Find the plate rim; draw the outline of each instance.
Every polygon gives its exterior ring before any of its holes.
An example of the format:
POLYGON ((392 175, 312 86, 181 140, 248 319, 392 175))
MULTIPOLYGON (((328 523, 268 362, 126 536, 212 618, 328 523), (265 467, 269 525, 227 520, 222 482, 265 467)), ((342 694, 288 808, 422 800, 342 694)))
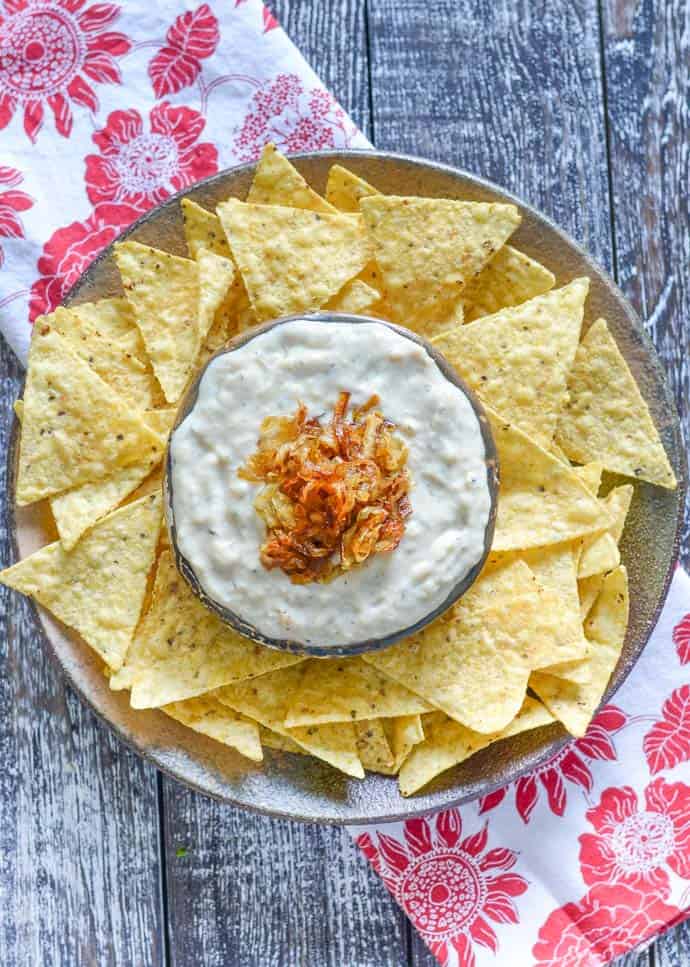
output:
MULTIPOLYGON (((469 182, 516 205, 540 221, 577 255, 594 275, 601 277, 613 296, 622 306, 631 325, 659 379, 670 416, 669 426, 679 458, 677 497, 678 510, 668 566, 656 604, 647 626, 639 637, 634 657, 602 699, 601 705, 606 704, 624 683, 639 660, 659 620, 678 561, 684 525, 688 480, 687 452, 679 416, 665 369, 641 318, 608 271, 599 265, 585 249, 542 211, 502 186, 462 168, 404 153, 352 148, 290 154, 290 162, 311 161, 318 158, 337 159, 338 164, 348 159, 371 158, 400 162, 423 171, 434 170, 469 182)), ((65 680, 104 725, 113 732, 126 746, 169 777, 211 799, 257 814, 296 821, 347 826, 400 821, 429 813, 429 805, 414 807, 415 797, 404 799, 412 808, 384 815, 336 817, 263 806, 211 790, 162 761, 156 750, 142 743, 136 734, 130 734, 98 708, 88 692, 78 684, 60 659, 44 619, 44 609, 31 599, 27 599, 44 646, 65 680)), ((180 200, 229 177, 252 173, 257 161, 229 167, 176 193, 143 214, 110 242, 87 267, 62 298, 60 305, 64 306, 76 298, 100 264, 109 257, 115 244, 125 240, 164 209, 176 206, 180 200)), ((449 809, 487 795, 542 765, 573 738, 565 733, 555 738, 533 756, 529 764, 519 766, 511 776, 487 782, 481 793, 452 793, 434 809, 449 809)), ((10 544, 14 561, 19 560, 16 490, 16 470, 19 445, 19 422, 15 412, 11 422, 5 473, 10 544)), ((396 783, 397 777, 379 777, 396 783)), ((19 390, 23 394, 25 378, 19 390)))

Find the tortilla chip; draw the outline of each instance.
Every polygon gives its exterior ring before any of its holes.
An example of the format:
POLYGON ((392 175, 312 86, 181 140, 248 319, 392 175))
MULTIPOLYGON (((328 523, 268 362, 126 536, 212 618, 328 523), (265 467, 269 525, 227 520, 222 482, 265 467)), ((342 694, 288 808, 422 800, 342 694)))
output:
POLYGON ((330 168, 327 181, 326 196, 328 201, 334 208, 343 212, 359 212, 360 208, 359 203, 362 198, 380 194, 375 188, 363 179, 347 169, 337 164, 330 168))
POLYGON ((394 756, 381 720, 377 719, 366 719, 354 723, 358 754, 363 767, 367 770, 376 771, 390 770, 394 763, 394 756))
POLYGON ((285 720, 286 728, 330 722, 345 722, 413 714, 429 710, 428 704, 402 686, 383 675, 359 656, 347 658, 312 659, 303 664, 302 677, 296 692, 292 695, 285 720))
POLYGON ((90 303, 84 303, 70 307, 69 311, 77 317, 81 329, 91 335, 106 339, 117 344, 125 352, 129 352, 142 362, 148 364, 149 362, 144 343, 138 328, 132 311, 126 299, 121 297, 103 299, 90 303))
MULTIPOLYGON (((160 450, 152 458, 118 470, 107 478, 81 485, 51 498, 50 506, 64 550, 71 550, 84 532, 100 519, 113 510, 143 482, 162 458, 163 454, 160 450)), ((145 423, 165 441, 172 426, 176 413, 175 409, 149 411, 142 414, 145 423)))
POLYGON ((620 566, 604 578, 601 591, 585 623, 585 631, 592 646, 591 653, 587 660, 590 666, 591 678, 587 684, 578 685, 538 672, 532 674, 529 684, 553 714, 573 736, 583 737, 604 695, 611 675, 617 664, 624 642, 628 618, 628 585, 626 568, 620 566))
POLYGON ((497 600, 490 606, 473 612, 457 607, 418 633, 385 650, 364 655, 366 661, 425 699, 434 706, 473 730, 485 733, 499 731, 507 725, 517 713, 523 701, 530 669, 580 657, 583 652, 578 631, 559 615, 557 595, 546 588, 509 600, 497 600))
POLYGON ((463 296, 466 322, 471 322, 480 317, 492 314, 504 309, 521 304, 552 289, 555 283, 555 276, 545 267, 525 254, 508 245, 504 245, 478 275, 466 285, 463 296))
POLYGON ((133 708, 158 707, 197 696, 229 683, 263 674, 301 661, 301 657, 281 653, 254 643, 238 634, 203 605, 176 569, 170 551, 166 550, 160 555, 154 586, 151 606, 138 628, 124 666, 110 681, 112 689, 131 688, 131 704, 133 708))
POLYGON ((601 573, 578 581, 578 587, 581 617, 584 622, 601 590, 605 578, 605 574, 601 573))
POLYGON ((169 403, 176 403, 190 378, 200 345, 197 317, 199 298, 199 270, 196 262, 132 241, 116 244, 114 251, 126 296, 132 308, 156 376, 169 403))
POLYGON ((568 384, 570 399, 559 421, 556 440, 571 460, 583 463, 599 459, 607 470, 629 476, 675 490, 677 482, 648 408, 628 367, 604 319, 599 319, 589 328, 578 349, 568 384))
POLYGON ((82 329, 78 315, 70 310, 58 307, 52 314, 38 317, 36 325, 48 325, 66 339, 71 350, 83 359, 121 398, 127 406, 137 410, 149 409, 153 406, 157 388, 156 381, 150 368, 130 351, 86 328, 82 329))
POLYGON ((507 416, 523 431, 547 446, 553 437, 559 414, 567 397, 567 378, 577 350, 589 280, 581 278, 560 289, 549 292, 520 305, 483 318, 469 325, 455 327, 434 338, 433 342, 483 400, 499 413, 507 416))
POLYGON ((189 252, 192 259, 198 259, 200 250, 204 249, 227 259, 232 259, 230 247, 219 219, 216 214, 205 209, 187 198, 183 198, 180 203, 184 225, 185 236, 189 252))
POLYGON ((612 522, 609 513, 572 470, 533 441, 518 428, 505 421, 486 406, 498 453, 500 472, 499 497, 493 551, 523 549, 566 541, 606 529, 612 522))
POLYGON ((334 213, 338 210, 315 192, 288 159, 277 150, 274 144, 270 143, 265 146, 256 168, 253 180, 246 201, 255 204, 288 206, 317 212, 334 213))
POLYGON ((31 596, 66 625, 77 631, 115 672, 122 665, 138 620, 146 589, 148 573, 152 566, 161 525, 162 502, 160 497, 151 496, 123 507, 102 520, 68 553, 59 542, 51 543, 0 574, 0 582, 31 596))
POLYGON ((163 706, 161 710, 180 723, 223 744, 233 748, 252 761, 261 762, 263 758, 258 725, 243 718, 213 697, 203 696, 163 706))
MULTIPOLYGON (((583 482, 594 496, 597 496, 600 488, 603 469, 603 465, 598 461, 593 461, 580 467, 573 467, 573 471, 583 482)), ((569 462, 566 456, 565 463, 569 462)))
POLYGON ((146 455, 159 458, 163 450, 163 441, 144 422, 139 414, 128 411, 120 398, 82 359, 71 350, 67 341, 49 327, 36 324, 33 331, 23 403, 23 414, 17 485, 17 503, 22 506, 86 482, 102 478, 117 469, 141 460, 146 455))
POLYGON ((465 286, 486 264, 518 226, 521 217, 514 205, 476 203, 441 199, 375 195, 361 198, 360 208, 375 244, 375 257, 381 271, 384 298, 398 322, 420 333, 429 334, 440 331, 439 326, 453 317, 465 286))
POLYGON ((432 729, 426 728, 427 736, 423 742, 415 747, 403 765, 400 774, 400 789, 403 796, 412 795, 438 775, 465 760, 481 749, 493 743, 525 731, 552 724, 555 718, 541 703, 526 695, 518 714, 506 728, 490 735, 473 732, 452 719, 445 716, 434 720, 432 729))
POLYGON ((527 564, 514 554, 492 554, 488 558, 481 573, 473 584, 457 603, 455 607, 474 612, 497 603, 511 600, 523 594, 527 594, 539 590, 539 584, 534 574, 527 564))
POLYGON ((318 309, 339 292, 346 283, 358 274, 371 259, 373 252, 361 218, 339 214, 326 214, 278 206, 254 205, 231 199, 219 205, 217 210, 243 278, 253 308, 259 321, 318 309))
POLYGON ((309 754, 294 741, 286 736, 282 736, 260 724, 259 725, 259 731, 262 746, 279 751, 284 751, 304 755, 309 754))
POLYGON ((381 297, 378 291, 359 279, 354 279, 349 282, 326 304, 325 309, 335 312, 354 314, 368 314, 379 305, 381 297))
POLYGON ((263 675, 260 680, 232 685, 218 689, 214 694, 221 702, 252 718, 273 731, 290 738, 307 751, 345 773, 358 778, 364 778, 364 771, 358 755, 353 723, 324 724, 290 729, 285 728, 284 722, 291 697, 299 683, 302 670, 298 668, 284 668, 279 671, 263 675))
POLYGON ((385 774, 393 775, 398 773, 403 763, 416 745, 424 740, 425 736, 421 716, 417 715, 401 716, 391 719, 385 719, 381 720, 385 732, 391 749, 393 753, 393 765, 388 769, 382 767, 379 771, 385 774))
POLYGON ((578 578, 583 579, 614 569, 620 562, 620 555, 617 545, 622 535, 634 488, 629 484, 612 489, 602 503, 611 515, 613 522, 607 532, 593 538, 584 540, 579 559, 578 578))
POLYGON ((199 285, 198 290, 198 327, 200 341, 204 341, 213 325, 216 314, 227 298, 232 286, 236 273, 235 266, 230 259, 218 255, 210 250, 201 248, 197 256, 199 285))
POLYGON ((23 411, 24 407, 23 400, 20 398, 14 401, 13 406, 13 410, 18 421, 21 425, 23 418, 23 411))

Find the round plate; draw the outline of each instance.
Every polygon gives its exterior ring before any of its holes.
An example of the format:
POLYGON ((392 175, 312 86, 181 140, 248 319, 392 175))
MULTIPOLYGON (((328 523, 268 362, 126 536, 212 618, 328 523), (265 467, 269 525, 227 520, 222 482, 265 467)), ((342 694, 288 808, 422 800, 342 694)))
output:
MULTIPOLYGON (((362 823, 399 819, 447 807, 488 793, 538 765, 560 748, 567 736, 559 725, 522 734, 491 746, 435 780, 418 795, 402 799, 395 779, 369 773, 364 781, 349 779, 314 758, 266 750, 264 764, 254 765, 230 749, 184 728, 160 712, 131 710, 126 692, 110 692, 98 658, 78 637, 37 608, 47 642, 74 688, 120 737, 160 769, 197 790, 227 802, 270 814, 313 822, 362 823)), ((658 359, 637 315, 614 284, 571 239, 541 214, 499 188, 462 171, 404 156, 366 152, 328 152, 291 158, 311 185, 323 192, 331 164, 342 163, 386 193, 457 198, 474 201, 515 202, 524 218, 511 243, 552 269, 559 285, 584 274, 591 279, 585 324, 605 316, 648 404, 680 484, 674 493, 638 483, 621 546, 630 581, 630 619, 625 645, 606 697, 610 697, 630 671, 648 639, 664 601, 677 556, 686 484, 686 469, 677 414, 658 359)), ((187 255, 178 195, 137 221, 124 235, 180 255, 187 255)), ((90 266, 65 300, 66 306, 123 294, 110 247, 90 266)), ((183 193, 208 209, 231 195, 246 197, 254 166, 244 166, 221 173, 183 193)), ((15 508, 15 549, 22 558, 56 536, 46 507, 15 508)), ((18 428, 15 422, 9 465, 11 496, 14 492, 18 428)))

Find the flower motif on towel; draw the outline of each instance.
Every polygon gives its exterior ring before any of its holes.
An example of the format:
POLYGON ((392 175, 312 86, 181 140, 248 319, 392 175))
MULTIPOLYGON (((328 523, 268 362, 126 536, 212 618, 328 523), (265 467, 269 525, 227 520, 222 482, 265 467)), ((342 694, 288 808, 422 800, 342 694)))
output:
POLYGON ((528 883, 521 875, 509 872, 517 860, 517 852, 503 848, 489 848, 488 826, 462 838, 462 819, 458 809, 450 809, 434 817, 410 819, 404 823, 404 841, 382 832, 375 833, 377 842, 366 832, 356 841, 442 965, 448 963, 453 954, 461 967, 472 967, 475 963, 474 945, 478 944, 496 953, 499 945, 494 924, 517 924, 520 918, 514 899, 527 891, 528 883))
POLYGON ((18 109, 22 110, 24 130, 33 143, 42 125, 46 104, 53 113, 56 129, 63 137, 70 137, 73 123, 71 105, 76 104, 94 112, 98 110, 98 99, 91 83, 121 84, 120 70, 116 60, 131 50, 131 41, 125 34, 107 30, 120 15, 120 6, 108 3, 96 3, 87 7, 84 0, 4 0, 4 11, 0 10, 0 129, 7 126, 18 109))
MULTIPOLYGON (((18 213, 25 211, 33 206, 34 200, 26 193, 16 188, 24 180, 20 172, 13 168, 0 165, 0 237, 11 238, 25 238, 24 228, 18 213)), ((0 269, 3 265, 4 257, 3 250, 0 245, 0 269)))

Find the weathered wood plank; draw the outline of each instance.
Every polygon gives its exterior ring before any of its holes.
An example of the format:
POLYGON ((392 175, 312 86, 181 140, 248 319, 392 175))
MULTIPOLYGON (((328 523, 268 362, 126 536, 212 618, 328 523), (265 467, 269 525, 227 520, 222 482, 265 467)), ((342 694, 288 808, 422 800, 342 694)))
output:
MULTIPOLYGON (((408 962, 406 920, 343 830, 276 821, 224 807, 164 780, 164 814, 168 895, 170 956, 173 967, 232 965, 236 967, 342 967, 400 967, 408 962)), ((335 0, 314 4, 283 0, 271 6, 310 64, 366 133, 370 128, 364 0, 335 0)))
MULTIPOLYGON (((541 4, 503 0, 436 0, 422 5, 415 0, 369 0, 374 141, 378 147, 406 151, 460 166, 499 182, 545 211, 582 243, 605 267, 613 266, 598 12, 595 0, 541 4)), ((418 967, 431 967, 435 962, 417 935, 412 938, 413 962, 418 967)), ((619 967, 642 967, 650 962, 647 954, 628 956, 619 967)))
MULTIPOLYGON (((128 751, 69 690, 42 645, 32 613, 25 601, 5 588, 0 588, 0 910, 0 960, 9 967, 77 964, 162 966, 163 962, 156 772, 128 751)), ((0 338, 0 453, 7 454, 11 409, 22 378, 15 357, 0 338)), ((0 478, 0 568, 10 562, 10 547, 4 473, 0 478)))
MULTIPOLYGON (((607 86, 617 274, 620 285, 639 311, 663 359, 687 435, 690 428, 690 374, 688 358, 688 328, 690 317, 690 223, 687 200, 687 185, 690 136, 690 9, 684 0, 647 0, 634 4, 606 0, 603 4, 604 48, 607 86)), ((690 559, 690 531, 687 527, 682 551, 685 563, 690 559)))

